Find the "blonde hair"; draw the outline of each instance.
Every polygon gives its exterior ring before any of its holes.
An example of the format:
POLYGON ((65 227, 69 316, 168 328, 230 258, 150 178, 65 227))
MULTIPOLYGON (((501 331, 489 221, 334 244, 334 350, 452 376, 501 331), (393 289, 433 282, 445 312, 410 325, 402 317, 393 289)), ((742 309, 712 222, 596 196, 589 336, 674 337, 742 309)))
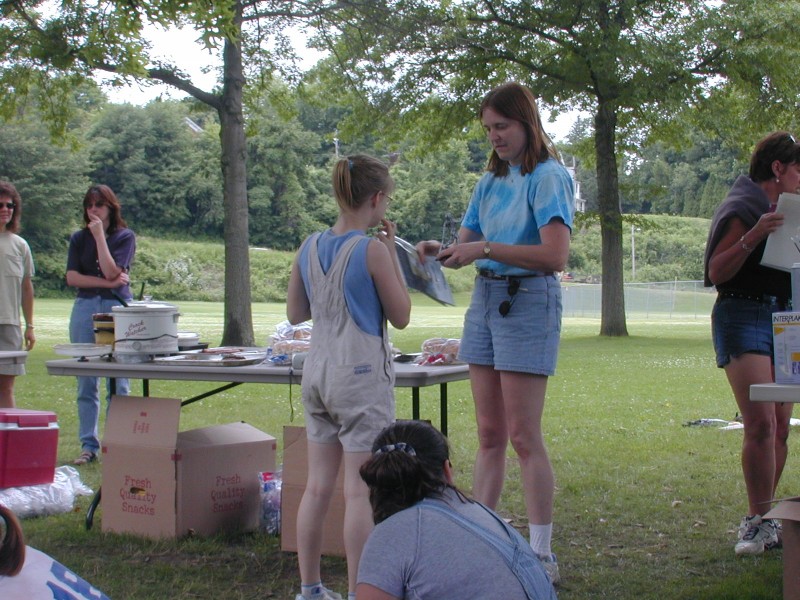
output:
POLYGON ((389 173, 388 165, 377 159, 366 155, 357 154, 338 160, 334 167, 332 180, 335 197, 340 207, 354 209, 359 207, 365 201, 376 193, 381 191, 388 193, 394 190, 394 182, 389 173))

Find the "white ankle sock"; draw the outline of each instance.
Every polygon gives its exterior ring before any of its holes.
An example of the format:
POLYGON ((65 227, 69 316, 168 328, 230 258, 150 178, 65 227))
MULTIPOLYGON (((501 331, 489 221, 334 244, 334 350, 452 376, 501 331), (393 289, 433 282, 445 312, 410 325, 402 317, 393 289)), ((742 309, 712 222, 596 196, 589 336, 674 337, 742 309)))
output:
POLYGON ((551 554, 552 523, 545 525, 529 524, 530 538, 530 543, 531 547, 536 554, 540 556, 550 556, 551 554))

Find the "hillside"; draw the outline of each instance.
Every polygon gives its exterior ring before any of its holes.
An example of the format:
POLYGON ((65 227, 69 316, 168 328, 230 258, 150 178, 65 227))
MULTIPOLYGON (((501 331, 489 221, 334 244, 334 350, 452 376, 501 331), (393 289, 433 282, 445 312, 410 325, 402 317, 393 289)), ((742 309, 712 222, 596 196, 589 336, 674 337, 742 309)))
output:
MULTIPOLYGON (((224 249, 222 243, 193 241, 178 241, 140 235, 135 263, 131 271, 131 286, 137 297, 144 287, 145 293, 161 299, 204 301, 222 301, 224 296, 224 249)), ((702 259, 709 223, 707 219, 664 216, 637 216, 632 237, 629 224, 625 225, 627 233, 623 239, 625 281, 639 281, 702 280, 702 259), (634 243, 635 263, 635 279, 632 275, 631 239, 634 243)), ((253 247, 250 252, 252 297, 254 302, 284 302, 293 253, 253 247)), ((600 233, 598 224, 574 230, 568 270, 576 281, 600 282, 600 233)), ((36 288, 38 297, 72 296, 72 291, 63 284, 63 256, 36 256, 37 273, 36 288)), ((458 271, 447 271, 447 278, 455 293, 470 290, 474 273, 471 268, 458 271)))

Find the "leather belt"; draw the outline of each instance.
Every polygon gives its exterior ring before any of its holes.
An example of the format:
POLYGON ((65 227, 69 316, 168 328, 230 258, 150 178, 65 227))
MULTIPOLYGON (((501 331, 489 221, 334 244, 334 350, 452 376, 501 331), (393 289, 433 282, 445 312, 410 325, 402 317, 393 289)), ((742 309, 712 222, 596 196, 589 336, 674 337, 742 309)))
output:
POLYGON ((523 275, 518 275, 514 276, 510 275, 503 275, 487 269, 478 269, 478 275, 487 279, 509 281, 523 279, 531 277, 541 277, 550 276, 554 274, 553 272, 536 272, 523 275))
POLYGON ((788 299, 783 299, 775 296, 728 289, 730 290, 718 290, 718 297, 720 299, 729 298, 754 301, 764 304, 776 304, 786 306, 789 304, 788 299))

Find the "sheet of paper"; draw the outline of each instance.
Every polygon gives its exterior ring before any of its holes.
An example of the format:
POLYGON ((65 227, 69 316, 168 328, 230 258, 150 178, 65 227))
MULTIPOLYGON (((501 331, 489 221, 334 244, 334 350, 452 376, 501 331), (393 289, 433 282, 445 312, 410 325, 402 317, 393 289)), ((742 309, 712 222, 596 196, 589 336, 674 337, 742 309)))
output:
POLYGON ((787 193, 782 193, 779 198, 776 211, 784 215, 784 224, 777 230, 768 236, 765 250, 762 257, 761 265, 790 272, 794 263, 800 263, 800 195, 787 193))

